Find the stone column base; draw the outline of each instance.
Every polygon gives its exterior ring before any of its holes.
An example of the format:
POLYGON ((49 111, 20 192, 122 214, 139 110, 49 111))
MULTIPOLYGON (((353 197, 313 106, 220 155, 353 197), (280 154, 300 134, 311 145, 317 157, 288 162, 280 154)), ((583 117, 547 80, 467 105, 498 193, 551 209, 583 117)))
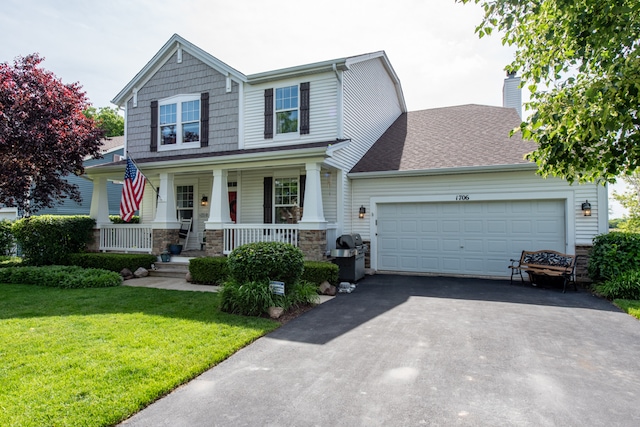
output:
POLYGON ((224 234, 224 230, 214 230, 210 229, 205 231, 206 242, 205 247, 205 252, 206 256, 217 257, 224 256, 223 240, 224 234))
POLYGON ((326 230, 299 230, 299 247, 305 255, 305 260, 312 261, 322 261, 326 259, 327 238, 326 234, 326 230))
POLYGON ((92 230, 91 239, 91 240, 86 246, 86 251, 89 252, 98 252, 100 251, 99 246, 100 248, 100 229, 96 228, 92 230))
POLYGON ((160 254, 167 249, 168 245, 177 243, 179 239, 179 230, 175 229, 153 229, 152 232, 153 239, 152 248, 152 253, 156 255, 160 254))

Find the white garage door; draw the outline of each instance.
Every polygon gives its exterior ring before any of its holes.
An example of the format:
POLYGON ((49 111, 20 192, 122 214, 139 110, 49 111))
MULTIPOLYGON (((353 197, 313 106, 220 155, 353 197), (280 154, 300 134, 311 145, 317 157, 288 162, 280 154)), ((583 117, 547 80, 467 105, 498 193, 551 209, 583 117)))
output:
POLYGON ((522 250, 537 250, 548 249, 566 253, 564 201, 558 200, 536 201, 507 201, 483 202, 379 204, 377 228, 377 269, 384 271, 418 272, 496 276, 506 276, 511 275, 507 267, 511 258, 519 258, 522 250))

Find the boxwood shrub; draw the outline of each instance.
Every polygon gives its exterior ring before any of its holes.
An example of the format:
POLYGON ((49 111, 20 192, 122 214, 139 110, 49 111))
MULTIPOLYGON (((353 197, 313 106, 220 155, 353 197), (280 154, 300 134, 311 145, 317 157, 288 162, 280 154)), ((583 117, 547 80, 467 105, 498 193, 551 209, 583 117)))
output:
POLYGON ((41 267, 29 266, 17 267, 0 268, 0 283, 36 285, 63 288, 90 288, 111 287, 120 285, 122 281, 121 276, 117 273, 101 269, 85 269, 75 266, 43 266, 41 267))
POLYGON ((119 273, 126 267, 134 273, 140 267, 147 269, 151 269, 151 264, 155 263, 157 259, 156 255, 146 254, 129 254, 107 253, 76 253, 69 256, 69 264, 85 268, 100 268, 119 273))
POLYGON ((326 281, 334 285, 338 284, 339 271, 339 267, 331 262, 305 261, 303 273, 301 279, 318 285, 326 281))
POLYGON ((228 279, 229 273, 227 265, 227 258, 223 257, 204 257, 200 258, 194 258, 189 261, 189 271, 191 274, 193 282, 198 283, 212 285, 221 285, 228 279))
POLYGON ((589 275, 593 282, 603 282, 616 277, 625 272, 640 269, 640 234, 623 232, 611 232, 611 233, 599 235, 594 238, 594 243, 589 257, 588 270, 589 275))
POLYGON ((14 240, 12 232, 11 233, 12 224, 9 220, 3 219, 5 220, 0 220, 0 256, 9 256, 14 245, 14 240))
POLYGON ((237 283, 262 282, 272 280, 281 281, 287 284, 297 283, 302 274, 304 266, 304 255, 300 249, 290 244, 279 242, 257 242, 243 245, 232 251, 228 258, 228 268, 231 276, 237 283))

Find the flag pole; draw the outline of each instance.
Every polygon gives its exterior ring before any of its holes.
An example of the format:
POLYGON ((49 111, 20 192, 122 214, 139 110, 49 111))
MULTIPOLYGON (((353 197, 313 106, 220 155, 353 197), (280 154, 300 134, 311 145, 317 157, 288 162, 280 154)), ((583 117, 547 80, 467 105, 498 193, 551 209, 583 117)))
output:
POLYGON ((146 181, 152 188, 156 193, 158 197, 160 197, 159 192, 159 191, 142 172, 139 166, 132 156, 131 156, 129 152, 127 150, 126 155, 127 153, 127 158, 131 160, 134 164, 140 173, 145 177, 146 181))

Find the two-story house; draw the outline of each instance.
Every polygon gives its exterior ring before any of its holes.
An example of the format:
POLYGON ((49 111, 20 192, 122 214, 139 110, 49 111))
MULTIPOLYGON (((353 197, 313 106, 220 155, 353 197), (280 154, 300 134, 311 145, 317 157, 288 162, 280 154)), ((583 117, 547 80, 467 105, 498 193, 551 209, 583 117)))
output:
POLYGON ((578 245, 588 245, 606 222, 606 192, 595 186, 570 186, 562 180, 545 180, 535 175, 535 165, 522 159, 533 147, 516 137, 509 139, 508 131, 519 124, 519 117, 512 108, 473 106, 454 107, 408 113, 398 76, 383 51, 249 75, 243 74, 175 34, 112 101, 125 110, 125 150, 149 181, 143 197, 140 225, 110 225, 107 216, 106 182, 123 179, 124 161, 98 166, 86 170, 94 185, 91 214, 97 221, 96 250, 144 251, 159 254, 168 244, 177 242, 181 220, 193 220, 187 249, 205 248, 207 256, 227 255, 234 247, 250 241, 277 240, 297 244, 309 259, 324 259, 340 234, 358 232, 371 244, 371 267, 378 270, 485 275, 506 275, 506 263, 522 250, 551 249, 574 253, 578 245), (537 237, 547 225, 563 238, 551 241, 537 237), (583 198, 591 203, 593 216, 585 217, 580 207, 583 198), (494 266, 490 269, 477 269, 482 263, 494 266), (545 216, 552 209, 552 220, 545 216), (455 217, 456 225, 446 222, 455 217))

